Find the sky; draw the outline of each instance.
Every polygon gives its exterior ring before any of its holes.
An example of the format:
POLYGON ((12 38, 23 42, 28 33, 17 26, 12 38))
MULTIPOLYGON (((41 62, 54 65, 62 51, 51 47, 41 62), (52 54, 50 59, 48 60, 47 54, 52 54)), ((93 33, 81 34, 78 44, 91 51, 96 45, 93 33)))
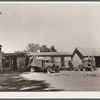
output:
POLYGON ((33 43, 37 44, 37 42, 40 46, 44 45, 48 45, 46 46, 51 47, 53 44, 59 52, 61 51, 68 52, 72 53, 76 47, 85 47, 92 48, 90 47, 100 48, 100 3, 92 2, 70 2, 51 2, 34 2, 26 3, 28 2, 18 3, 11 3, 3 2, 5 3, 0 2, 0 12, 2 12, 2 15, 0 15, 0 43, 2 46, 2 51, 6 53, 11 53, 18 50, 24 50, 28 44, 29 43, 33 43))

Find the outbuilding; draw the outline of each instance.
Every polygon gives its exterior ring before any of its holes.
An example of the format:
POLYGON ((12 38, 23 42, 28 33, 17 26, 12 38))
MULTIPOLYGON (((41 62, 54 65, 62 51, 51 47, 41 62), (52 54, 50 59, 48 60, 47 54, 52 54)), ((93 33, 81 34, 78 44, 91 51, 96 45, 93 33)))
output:
POLYGON ((100 48, 79 48, 79 47, 75 49, 72 56, 73 66, 75 68, 76 68, 81 64, 83 59, 87 57, 92 56, 95 58, 95 63, 96 67, 100 67, 100 48))
POLYGON ((3 71, 18 71, 19 70, 24 69, 25 66, 26 68, 25 63, 27 56, 25 53, 4 53, 2 63, 3 71))

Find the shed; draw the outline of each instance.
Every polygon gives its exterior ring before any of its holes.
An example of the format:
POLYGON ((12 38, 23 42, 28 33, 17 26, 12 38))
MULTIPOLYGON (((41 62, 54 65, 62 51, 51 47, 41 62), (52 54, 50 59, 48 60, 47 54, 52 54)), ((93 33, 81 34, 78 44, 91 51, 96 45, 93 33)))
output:
POLYGON ((73 64, 74 67, 78 67, 78 64, 79 66, 82 62, 82 58, 83 59, 89 56, 93 56, 95 59, 95 61, 96 67, 100 67, 100 48, 81 48, 77 47, 74 51, 72 56, 73 64))
POLYGON ((4 53, 3 58, 3 63, 2 61, 3 67, 4 72, 5 70, 16 71, 18 70, 16 69, 21 69, 18 67, 22 67, 18 65, 21 64, 18 62, 22 60, 23 64, 24 63, 26 62, 22 59, 26 59, 27 56, 26 53, 4 53))

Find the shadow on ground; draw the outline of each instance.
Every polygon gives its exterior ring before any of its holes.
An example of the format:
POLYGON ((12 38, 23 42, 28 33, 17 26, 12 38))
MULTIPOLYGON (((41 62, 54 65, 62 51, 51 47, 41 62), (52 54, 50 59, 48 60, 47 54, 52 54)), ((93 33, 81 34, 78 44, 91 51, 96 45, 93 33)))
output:
POLYGON ((18 73, 12 73, 8 74, 0 74, 0 90, 1 92, 5 91, 3 92, 8 91, 6 92, 10 91, 13 92, 13 91, 17 92, 20 91, 18 92, 25 91, 23 92, 28 91, 26 92, 31 91, 37 92, 38 91, 42 92, 49 91, 55 91, 53 92, 58 91, 65 91, 62 89, 56 89, 50 86, 50 84, 45 82, 45 80, 41 81, 33 80, 25 80, 24 78, 20 77, 20 74, 18 73))
POLYGON ((95 74, 86 74, 87 76, 94 77, 100 77, 99 75, 95 74))

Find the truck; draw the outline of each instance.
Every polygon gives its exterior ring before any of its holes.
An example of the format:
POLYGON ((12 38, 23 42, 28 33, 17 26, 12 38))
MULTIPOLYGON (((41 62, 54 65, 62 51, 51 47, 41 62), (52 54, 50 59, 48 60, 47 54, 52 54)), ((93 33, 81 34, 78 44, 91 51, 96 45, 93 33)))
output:
POLYGON ((82 64, 79 65, 79 69, 82 71, 91 71, 96 70, 95 63, 95 59, 92 57, 88 57, 86 58, 85 58, 82 60, 82 64))
POLYGON ((45 71, 43 72, 50 73, 55 72, 59 73, 59 64, 57 62, 50 60, 52 59, 42 58, 37 58, 31 57, 29 60, 28 68, 30 72, 41 71, 45 71))

